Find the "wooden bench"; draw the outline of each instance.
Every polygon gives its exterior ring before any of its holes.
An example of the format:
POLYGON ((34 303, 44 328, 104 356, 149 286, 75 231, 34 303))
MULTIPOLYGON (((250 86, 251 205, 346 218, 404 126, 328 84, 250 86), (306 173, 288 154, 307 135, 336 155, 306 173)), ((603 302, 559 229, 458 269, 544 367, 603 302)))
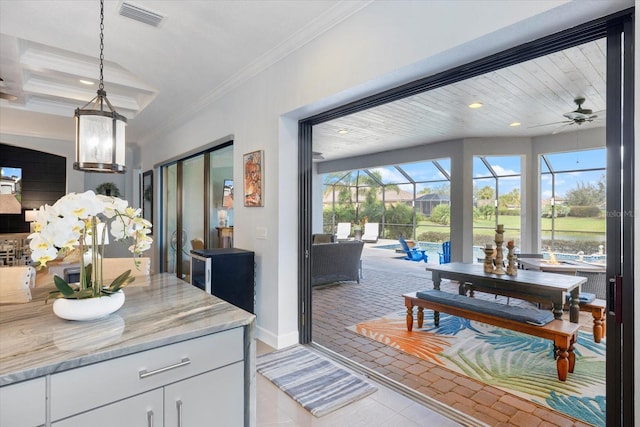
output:
MULTIPOLYGON (((445 313, 481 322, 550 340, 554 342, 554 354, 557 360, 557 372, 559 380, 566 381, 568 373, 574 371, 575 363, 574 344, 577 339, 579 324, 561 320, 555 319, 544 325, 539 326, 494 315, 479 312, 447 303, 433 301, 417 297, 417 292, 403 294, 407 311, 406 318, 407 330, 412 332, 413 324, 413 308, 418 306, 417 319, 419 328, 423 326, 425 308, 433 310, 435 327, 439 325, 439 312, 445 313)), ((504 304, 487 301, 481 301, 489 307, 503 308, 504 304)), ((469 298, 467 297, 440 291, 434 291, 460 298, 469 298)))
MULTIPOLYGON (((591 313, 593 318, 593 332, 594 342, 600 343, 602 338, 606 336, 606 318, 605 314, 606 306, 606 301, 601 299, 596 299, 590 302, 579 302, 579 310, 585 312, 591 313)), ((459 293, 464 296, 468 291, 470 297, 474 297, 474 289, 472 284, 468 283, 461 283, 459 286, 459 293)), ((546 300, 540 299, 542 300, 535 300, 540 304, 549 304, 546 300)), ((569 306, 567 303, 564 307, 565 311, 569 309, 569 306)), ((510 295, 505 295, 508 299, 510 295)), ((514 297, 519 297, 519 294, 514 297)))
POLYGON ((579 303, 580 311, 591 312, 593 319, 593 333, 595 343, 600 343, 602 337, 606 336, 606 318, 605 314, 606 306, 606 301, 601 299, 596 299, 588 303, 579 303))

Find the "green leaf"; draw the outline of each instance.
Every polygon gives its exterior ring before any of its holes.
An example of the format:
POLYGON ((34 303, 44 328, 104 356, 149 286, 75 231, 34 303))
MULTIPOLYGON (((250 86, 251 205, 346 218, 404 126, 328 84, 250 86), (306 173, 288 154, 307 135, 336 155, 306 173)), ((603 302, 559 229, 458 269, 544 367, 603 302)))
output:
POLYGON ((54 283, 56 287, 65 297, 69 297, 75 293, 74 289, 63 279, 60 277, 56 275, 54 275, 54 283))
POLYGON ((72 296, 67 298, 85 299, 94 297, 93 290, 94 289, 89 288, 87 289, 83 289, 77 292, 72 296))
POLYGON ((51 291, 45 300, 45 304, 47 303, 49 299, 55 299, 62 298, 64 297, 62 293, 59 291, 51 291))
POLYGON ((131 270, 127 270, 115 279, 110 286, 106 289, 107 293, 114 293, 134 281, 136 277, 130 277, 131 270))

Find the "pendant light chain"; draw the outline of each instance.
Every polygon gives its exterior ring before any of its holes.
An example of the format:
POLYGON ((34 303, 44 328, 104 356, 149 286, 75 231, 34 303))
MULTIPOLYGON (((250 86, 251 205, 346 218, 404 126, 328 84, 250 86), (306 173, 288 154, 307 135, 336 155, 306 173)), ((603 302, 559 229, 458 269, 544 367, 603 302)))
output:
POLYGON ((76 160, 73 165, 74 169, 89 172, 112 173, 126 173, 126 150, 125 127, 127 123, 126 117, 118 114, 109 101, 104 86, 104 0, 100 0, 100 46, 99 69, 99 87, 97 91, 97 96, 82 107, 75 110, 76 126, 76 160))
POLYGON ((103 74, 103 61, 104 57, 103 53, 104 47, 104 37, 103 33, 104 27, 104 0, 101 0, 100 3, 101 7, 100 12, 100 76, 99 89, 104 91, 103 74))

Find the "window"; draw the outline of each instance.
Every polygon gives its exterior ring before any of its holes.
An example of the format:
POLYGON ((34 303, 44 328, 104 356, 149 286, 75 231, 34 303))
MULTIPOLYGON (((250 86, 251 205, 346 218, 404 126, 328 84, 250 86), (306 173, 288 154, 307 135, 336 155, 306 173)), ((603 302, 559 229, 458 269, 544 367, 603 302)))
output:
POLYGON ((541 227, 541 250, 558 252, 584 258, 596 262, 604 259, 604 249, 606 245, 606 149, 601 149, 545 154, 540 156, 541 172, 540 180, 541 196, 540 205, 541 227))
POLYGON ((382 224, 384 238, 396 239, 399 235, 428 242, 440 242, 450 239, 450 178, 451 162, 450 158, 442 159, 327 174, 323 176, 323 229, 325 233, 332 233, 337 222, 348 222, 361 226, 366 222, 376 222, 382 224))
POLYGON ((505 233, 505 241, 513 240, 516 248, 519 248, 521 240, 520 232, 521 228, 520 214, 521 200, 521 156, 475 156, 473 160, 473 236, 475 246, 482 246, 494 240, 496 227, 499 223, 504 225, 505 233))

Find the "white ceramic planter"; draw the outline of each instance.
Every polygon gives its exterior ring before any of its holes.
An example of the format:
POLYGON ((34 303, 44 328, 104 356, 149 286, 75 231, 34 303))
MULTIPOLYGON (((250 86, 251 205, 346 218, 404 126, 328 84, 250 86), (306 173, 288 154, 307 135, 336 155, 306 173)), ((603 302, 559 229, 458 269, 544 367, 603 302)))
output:
POLYGON ((121 290, 116 293, 109 296, 103 296, 95 298, 79 299, 69 299, 61 298, 54 300, 53 307, 54 314, 63 319, 70 320, 75 320, 82 321, 100 319, 108 316, 119 309, 124 304, 125 298, 125 294, 121 290))

